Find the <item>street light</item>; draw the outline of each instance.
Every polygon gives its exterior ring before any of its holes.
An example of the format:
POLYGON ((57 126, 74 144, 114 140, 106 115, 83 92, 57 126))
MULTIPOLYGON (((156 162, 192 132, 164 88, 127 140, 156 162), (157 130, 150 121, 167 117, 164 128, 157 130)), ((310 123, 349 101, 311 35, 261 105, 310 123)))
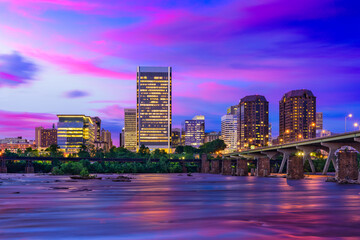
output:
POLYGON ((349 115, 345 117, 345 132, 347 132, 346 126, 346 122, 347 118, 352 118, 353 116, 354 115, 350 114, 349 115))
POLYGON ((354 127, 355 129, 359 127, 359 131, 360 129, 359 124, 358 123, 354 123, 354 127))

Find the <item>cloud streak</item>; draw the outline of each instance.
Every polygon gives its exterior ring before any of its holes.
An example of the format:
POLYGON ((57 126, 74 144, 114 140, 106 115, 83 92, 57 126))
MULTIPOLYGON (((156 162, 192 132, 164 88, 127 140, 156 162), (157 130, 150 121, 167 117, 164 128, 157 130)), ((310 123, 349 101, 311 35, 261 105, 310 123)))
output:
POLYGON ((33 62, 27 59, 17 52, 13 52, 12 54, 6 54, 0 55, 0 86, 17 86, 21 84, 27 83, 33 80, 37 72, 38 68, 33 62))

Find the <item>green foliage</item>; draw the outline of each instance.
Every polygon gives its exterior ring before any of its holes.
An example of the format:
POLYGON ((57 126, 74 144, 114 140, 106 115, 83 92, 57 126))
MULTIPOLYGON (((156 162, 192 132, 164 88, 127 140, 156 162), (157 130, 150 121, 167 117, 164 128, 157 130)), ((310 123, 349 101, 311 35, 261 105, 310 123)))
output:
POLYGON ((216 139, 216 140, 203 144, 205 145, 200 146, 200 152, 203 153, 214 153, 218 151, 224 150, 226 147, 226 145, 224 141, 220 139, 216 139))
POLYGON ((51 173, 53 174, 51 175, 62 175, 65 173, 59 168, 61 167, 55 167, 53 168, 51 173))
POLYGON ((83 168, 80 173, 80 176, 86 178, 84 177, 89 177, 89 173, 87 169, 85 168, 83 168))

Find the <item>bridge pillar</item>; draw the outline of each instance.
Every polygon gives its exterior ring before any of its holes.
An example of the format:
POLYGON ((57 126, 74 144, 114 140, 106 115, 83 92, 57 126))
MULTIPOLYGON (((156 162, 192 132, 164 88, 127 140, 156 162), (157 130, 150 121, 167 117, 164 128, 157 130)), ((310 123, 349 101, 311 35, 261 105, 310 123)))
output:
POLYGON ((253 168, 251 168, 251 176, 254 176, 255 174, 255 169, 253 168))
POLYGON ((0 160, 0 173, 7 173, 7 171, 6 160, 0 160))
POLYGON ((338 171, 336 172, 336 176, 335 176, 337 181, 346 180, 357 180, 359 176, 358 167, 357 156, 357 152, 340 151, 337 159, 337 163, 338 171))
POLYGON ((241 176, 248 176, 248 171, 247 160, 245 159, 237 159, 236 174, 236 175, 241 176))
POLYGON ((335 153, 338 149, 344 146, 349 146, 355 148, 359 153, 360 151, 360 143, 358 142, 356 137, 354 140, 355 142, 334 143, 321 143, 321 145, 326 147, 329 149, 328 153, 328 157, 324 167, 323 172, 324 175, 327 174, 328 169, 331 161, 333 163, 336 173, 338 170, 338 168, 335 153))
POLYGON ((207 155, 206 154, 202 154, 201 157, 201 173, 209 173, 210 171, 210 163, 207 158, 207 155))
POLYGON ((260 176, 266 177, 266 176, 270 175, 270 159, 267 157, 261 157, 257 159, 257 175, 260 176))
POLYGON ((212 160, 211 163, 211 168, 210 173, 215 174, 219 174, 221 172, 220 165, 220 160, 212 160))
POLYGON ((222 174, 225 175, 231 175, 232 173, 232 163, 231 159, 223 159, 222 170, 222 174))
POLYGON ((278 149, 277 151, 283 154, 283 158, 279 171, 279 173, 282 173, 286 162, 288 162, 290 155, 296 153, 296 149, 278 149))
POLYGON ((290 156, 288 163, 287 170, 287 179, 302 179, 304 178, 304 174, 303 159, 302 157, 294 155, 295 156, 290 156))
POLYGON ((308 146, 299 146, 296 148, 304 152, 303 160, 303 164, 305 164, 307 160, 308 162, 309 160, 309 163, 312 173, 316 173, 315 167, 310 155, 313 152, 317 150, 317 148, 316 147, 308 146))
POLYGON ((31 161, 26 161, 25 173, 34 173, 34 169, 33 162, 31 161))

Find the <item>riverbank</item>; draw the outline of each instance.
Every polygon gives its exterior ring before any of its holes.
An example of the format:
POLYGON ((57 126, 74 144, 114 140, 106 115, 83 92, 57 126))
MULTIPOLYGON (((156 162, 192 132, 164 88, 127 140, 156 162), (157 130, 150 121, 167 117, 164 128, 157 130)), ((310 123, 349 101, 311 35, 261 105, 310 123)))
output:
POLYGON ((342 185, 325 182, 325 177, 312 175, 304 180, 288 180, 284 178, 241 177, 194 173, 191 177, 184 174, 121 174, 132 178, 130 182, 117 182, 111 181, 120 174, 97 174, 103 180, 74 180, 67 176, 55 176, 32 174, 0 174, 0 234, 2 239, 60 239, 64 238, 89 239, 229 239, 247 238, 284 239, 295 237, 306 239, 310 237, 356 237, 360 235, 360 187, 356 185, 342 185))

